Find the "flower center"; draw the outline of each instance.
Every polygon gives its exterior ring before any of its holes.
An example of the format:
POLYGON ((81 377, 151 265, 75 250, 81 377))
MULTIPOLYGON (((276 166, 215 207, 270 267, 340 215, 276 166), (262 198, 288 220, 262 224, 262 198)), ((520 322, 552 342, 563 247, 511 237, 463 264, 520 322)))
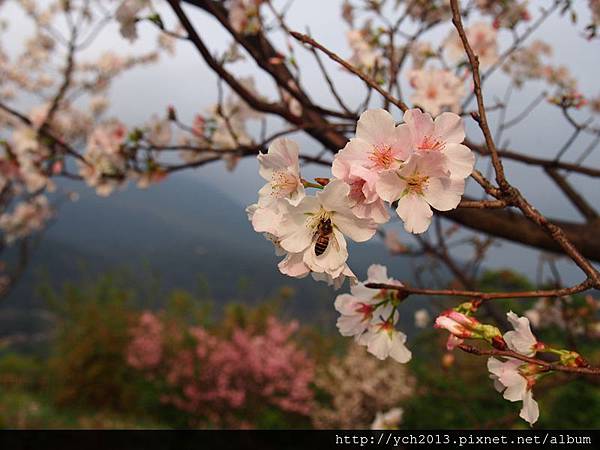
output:
POLYGON ((385 170, 390 168, 394 162, 394 159, 391 146, 385 144, 381 144, 374 147, 368 158, 373 164, 373 167, 379 170, 385 170))
POLYGON ((421 142, 417 147, 420 150, 439 150, 439 151, 443 150, 445 146, 445 142, 435 137, 431 136, 425 136, 421 142))
POLYGON ((438 92, 435 86, 430 85, 427 89, 425 93, 426 97, 429 99, 433 99, 437 98, 438 94, 438 92))
POLYGON ((333 226, 332 216, 333 214, 331 212, 327 211, 321 207, 322 208, 307 221, 307 226, 311 229, 316 231, 322 222, 331 221, 333 226))
POLYGON ((429 178, 428 176, 422 175, 416 172, 410 176, 406 178, 407 188, 409 192, 414 194, 423 195, 423 190, 427 183, 429 178))
POLYGON ((298 185, 298 179, 292 174, 286 171, 275 171, 272 176, 271 181, 271 196, 279 198, 286 197, 295 191, 298 185))
POLYGON ((363 303, 359 303, 355 310, 359 314, 363 315, 363 320, 370 320, 372 317, 373 313, 375 309, 374 305, 371 305, 363 303))

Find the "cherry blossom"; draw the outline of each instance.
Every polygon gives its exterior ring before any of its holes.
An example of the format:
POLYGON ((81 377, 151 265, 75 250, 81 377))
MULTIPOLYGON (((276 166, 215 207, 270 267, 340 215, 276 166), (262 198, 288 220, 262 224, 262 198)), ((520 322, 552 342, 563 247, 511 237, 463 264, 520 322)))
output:
POLYGON ((409 73, 409 81, 414 90, 410 98, 411 102, 421 107, 435 117, 446 108, 458 114, 460 101, 464 97, 466 92, 462 80, 448 70, 438 69, 423 69, 419 70, 414 70, 409 73))
POLYGON ((124 125, 118 121, 109 121, 96 127, 90 135, 87 144, 86 152, 84 156, 84 161, 79 161, 80 174, 85 180, 88 185, 96 188, 98 195, 105 196, 109 195, 120 183, 126 171, 126 161, 121 151, 121 147, 126 138, 126 129, 124 125))
POLYGON ((444 167, 444 159, 440 153, 429 152, 425 154, 414 154, 400 170, 391 170, 382 174, 376 185, 377 192, 382 199, 391 203, 398 201, 396 211, 399 217, 403 220, 406 231, 417 234, 425 232, 429 227, 433 213, 431 207, 443 212, 456 208, 464 191, 464 180, 450 178, 444 167))
POLYGON ((369 220, 357 218, 348 206, 347 198, 350 190, 349 186, 340 180, 333 180, 320 192, 313 197, 304 197, 296 207, 288 203, 284 205, 283 219, 280 226, 279 243, 285 251, 292 253, 302 253, 304 263, 314 272, 328 274, 334 279, 344 272, 348 256, 345 235, 357 242, 363 242, 371 238, 377 229, 375 223, 369 220), (315 249, 320 227, 328 221, 332 228, 327 247, 322 254, 317 255, 315 249))
POLYGON ((136 27, 138 14, 144 10, 149 4, 149 0, 123 0, 122 2, 116 11, 115 18, 120 25, 120 32, 123 37, 131 41, 136 40, 138 36, 136 27))
POLYGON ((379 321, 382 317, 389 318, 393 312, 390 303, 385 301, 388 295, 386 291, 367 288, 365 283, 382 283, 398 285, 403 285, 396 280, 387 277, 387 267, 374 264, 369 267, 366 282, 351 286, 351 294, 342 294, 337 297, 335 301, 335 308, 341 314, 337 321, 337 326, 343 336, 353 336, 358 339, 369 327, 373 321, 379 321))
POLYGON ((335 301, 335 308, 340 314, 337 323, 338 328, 343 336, 354 336, 357 343, 367 347, 367 351, 382 360, 391 357, 402 364, 411 360, 411 353, 405 346, 406 338, 405 334, 395 329, 395 325, 398 319, 396 291, 373 289, 366 287, 366 283, 382 283, 403 286, 400 282, 388 277, 386 266, 374 264, 369 267, 367 281, 351 287, 351 294, 343 294, 338 296, 335 301))
POLYGON ((490 373, 490 377, 494 382, 494 386, 498 392, 503 392, 503 397, 512 402, 519 401, 523 401, 523 406, 520 412, 520 417, 532 425, 539 419, 539 408, 537 403, 533 398, 532 391, 532 387, 535 382, 535 376, 525 376, 522 369, 527 366, 523 362, 512 358, 508 358, 503 362, 495 358, 489 358, 487 366, 490 373))
POLYGON ((429 312, 425 309, 420 309, 415 312, 414 316, 415 322, 415 326, 419 328, 425 328, 429 323, 431 319, 429 312))
POLYGON ((397 168, 409 157, 410 147, 410 138, 408 130, 396 126, 393 118, 390 113, 382 109, 372 109, 362 113, 357 124, 356 134, 336 156, 332 166, 332 174, 350 185, 350 194, 351 208, 358 217, 371 219, 378 223, 384 223, 389 220, 389 216, 383 203, 377 193, 376 186, 380 173, 388 169, 397 168))
POLYGON ((246 34, 255 34, 260 28, 259 7, 263 0, 231 0, 229 6, 229 20, 233 28, 237 33, 246 34))
POLYGON ((463 338, 468 338, 472 337, 475 330, 480 324, 478 320, 473 317, 454 310, 445 311, 436 318, 435 325, 436 328, 443 328, 447 330, 456 337, 463 338))
POLYGON ((172 135, 171 124, 168 120, 159 118, 155 116, 149 121, 148 128, 147 138, 149 142, 156 146, 160 147, 169 145, 172 139, 172 135))
POLYGON ((385 413, 377 412, 376 416, 371 426, 371 430, 389 430, 398 429, 398 428, 402 421, 403 414, 404 412, 402 408, 397 407, 391 409, 385 413))
POLYGON ((6 243, 10 244, 19 239, 21 239, 43 229, 46 223, 52 216, 52 212, 47 198, 43 195, 38 195, 26 201, 18 203, 12 212, 6 212, 0 215, 0 228, 4 233, 4 239, 6 243))
POLYGON ((406 339, 406 335, 394 328, 394 324, 389 320, 380 320, 371 325, 369 329, 359 338, 359 344, 366 345, 368 351, 379 359, 383 360, 390 357, 400 363, 406 363, 411 359, 412 354, 405 345, 406 339))
MULTIPOLYGON (((479 22, 465 29, 468 41, 477 57, 478 56, 481 67, 488 67, 496 62, 498 58, 497 31, 493 27, 484 22, 479 22)), ((453 30, 444 43, 445 49, 450 59, 454 62, 461 62, 467 57, 461 40, 456 30, 453 30)))
POLYGON ((368 41, 368 30, 357 30, 353 29, 353 30, 348 31, 346 35, 349 45, 353 51, 350 61, 355 66, 369 70, 374 68, 376 65, 381 64, 381 56, 375 47, 372 46, 368 41))
POLYGON ((464 124, 461 117, 453 113, 445 112, 436 117, 435 122, 429 113, 424 113, 417 109, 410 109, 405 112, 404 117, 405 126, 410 130, 411 147, 416 153, 425 154, 431 152, 440 152, 444 157, 444 165, 452 178, 459 179, 467 178, 472 173, 475 160, 473 152, 462 143, 465 137, 464 124))
POLYGON ((267 154, 258 154, 259 168, 259 173, 268 182, 264 187, 259 190, 259 204, 266 206, 279 199, 287 199, 292 205, 296 205, 305 197, 304 188, 300 177, 298 156, 299 154, 299 149, 296 143, 286 138, 279 138, 272 142, 268 149, 267 154))
POLYGON ((507 317, 514 329, 514 331, 509 331, 504 334, 504 339, 509 348, 514 351, 527 356, 534 356, 537 350, 538 344, 537 340, 531 331, 529 320, 527 317, 519 317, 511 311, 507 313, 507 317))

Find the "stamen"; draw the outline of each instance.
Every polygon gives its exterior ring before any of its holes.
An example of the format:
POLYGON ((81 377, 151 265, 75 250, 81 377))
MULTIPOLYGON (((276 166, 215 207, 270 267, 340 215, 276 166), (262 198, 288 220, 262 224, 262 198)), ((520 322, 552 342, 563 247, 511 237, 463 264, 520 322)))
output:
POLYGON ((380 144, 382 145, 375 146, 369 156, 368 159, 373 162, 373 167, 380 170, 385 170, 390 168, 394 162, 394 159, 391 146, 384 144, 380 144))
POLYGON ((442 151, 445 147, 445 142, 435 137, 431 136, 425 136, 421 142, 418 146, 418 150, 437 150, 442 151))

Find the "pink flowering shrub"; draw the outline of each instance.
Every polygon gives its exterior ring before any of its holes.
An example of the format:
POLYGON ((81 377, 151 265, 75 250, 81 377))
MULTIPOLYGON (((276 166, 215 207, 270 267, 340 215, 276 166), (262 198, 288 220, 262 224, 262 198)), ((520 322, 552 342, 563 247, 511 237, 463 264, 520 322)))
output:
POLYGON ((269 409, 279 410, 283 415, 308 416, 313 405, 313 393, 310 385, 313 380, 315 364, 292 339, 298 328, 297 322, 283 323, 271 315, 262 327, 250 325, 244 328, 236 324, 225 337, 200 326, 182 327, 165 317, 146 311, 132 331, 132 339, 127 351, 127 360, 130 365, 144 372, 148 378, 160 386, 161 401, 188 415, 191 423, 197 425, 228 427, 256 427, 256 418, 269 409))

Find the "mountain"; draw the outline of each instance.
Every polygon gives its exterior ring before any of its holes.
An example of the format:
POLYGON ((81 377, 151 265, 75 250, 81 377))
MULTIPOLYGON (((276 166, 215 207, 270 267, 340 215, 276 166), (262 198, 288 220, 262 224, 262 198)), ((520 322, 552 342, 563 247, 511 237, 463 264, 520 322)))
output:
MULTIPOLYGON (((5 313, 16 309, 25 312, 44 307, 44 302, 36 293, 36 286, 46 279, 53 287, 60 287, 64 282, 88 279, 108 271, 126 272, 139 292, 146 292, 154 273, 159 275, 161 291, 141 300, 145 307, 158 307, 154 299, 175 288, 196 292, 200 282, 205 283, 218 306, 231 299, 254 303, 274 294, 284 286, 293 288, 295 293, 284 307, 288 314, 313 322, 332 326, 336 315, 332 304, 336 293, 330 288, 309 278, 298 280, 281 275, 276 266, 280 258, 275 255, 271 244, 253 230, 248 221, 244 208, 217 190, 190 177, 175 177, 145 190, 132 187, 106 198, 98 197, 93 191, 78 184, 64 183, 59 190, 76 190, 79 194, 79 201, 62 203, 56 219, 47 231, 34 253, 24 276, 2 306, 5 313)), ((350 265, 360 278, 365 278, 367 267, 372 263, 385 263, 398 278, 407 279, 412 273, 407 260, 390 256, 380 242, 350 245, 350 265)))

